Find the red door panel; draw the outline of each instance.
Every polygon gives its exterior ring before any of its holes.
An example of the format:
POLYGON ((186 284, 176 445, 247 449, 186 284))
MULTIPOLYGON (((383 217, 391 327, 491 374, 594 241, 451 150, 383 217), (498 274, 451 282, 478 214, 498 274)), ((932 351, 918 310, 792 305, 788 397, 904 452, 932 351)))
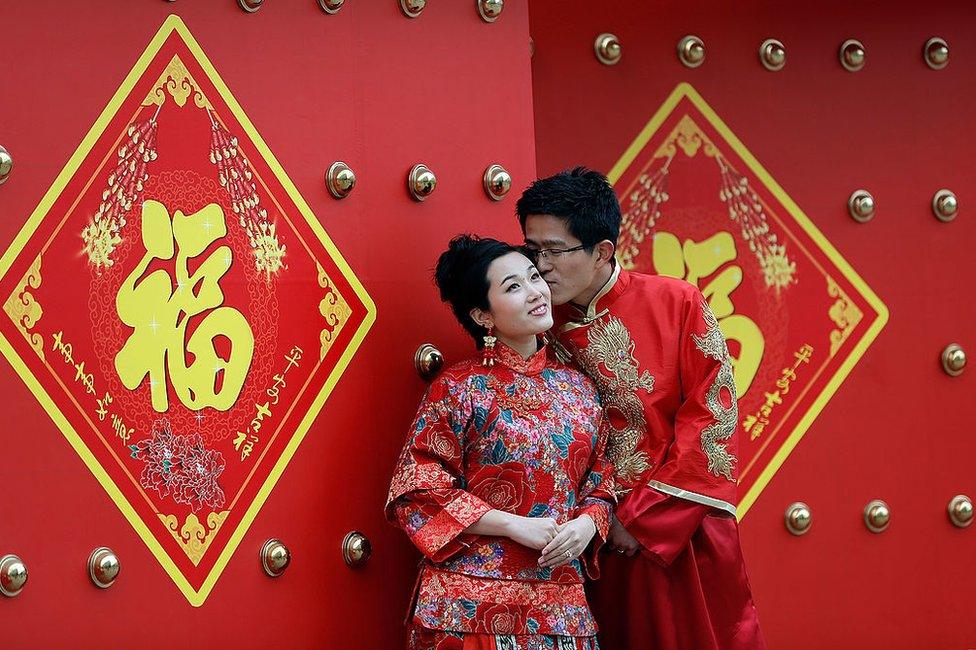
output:
MULTIPOLYGON (((945 511, 952 496, 976 491, 969 459, 976 448, 965 424, 973 390, 970 374, 949 378, 940 366, 940 352, 954 340, 970 351, 976 343, 973 304, 964 298, 975 277, 969 251, 976 237, 976 225, 963 214, 948 224, 936 220, 930 203, 938 189, 949 188, 963 201, 974 189, 972 110, 966 107, 976 91, 970 69, 975 62, 969 30, 976 15, 964 4, 876 6, 829 3, 815 9, 760 3, 572 3, 539 0, 531 4, 534 97, 539 175, 582 163, 609 173, 679 83, 690 84, 810 221, 888 308, 888 321, 753 502, 742 522, 742 540, 760 613, 771 647, 968 647, 976 643, 976 628, 968 611, 976 572, 974 528, 954 528, 945 511), (784 528, 784 509, 797 500, 809 504, 814 521, 808 534, 796 538, 784 528), (861 225, 848 216, 847 198, 863 187, 877 200, 875 219, 861 225), (874 498, 890 505, 891 526, 881 534, 869 533, 862 520, 863 507, 874 498), (615 33, 623 47, 619 64, 605 67, 594 57, 593 40, 602 32, 615 33), (838 62, 839 45, 847 38, 859 38, 867 51, 864 70, 848 73, 838 62), (689 33, 702 38, 707 56, 699 68, 684 67, 677 57, 678 42, 689 33), (769 37, 786 44, 786 66, 772 73, 759 64, 759 45, 769 37), (949 42, 950 64, 934 71, 922 61, 923 43, 935 35, 949 42)), ((824 315, 796 310, 788 313, 787 334, 824 315)), ((712 201, 720 188, 709 181, 698 186, 700 202, 712 201)))
MULTIPOLYGON (((383 522, 382 511, 390 470, 424 385, 412 367, 413 351, 426 340, 436 343, 450 362, 470 349, 437 296, 430 278, 434 261, 451 235, 465 231, 515 238, 514 192, 499 203, 487 198, 481 178, 489 164, 502 163, 520 188, 536 174, 526 5, 512 1, 493 25, 480 20, 474 3, 432 3, 418 19, 404 17, 397 1, 349 2, 335 15, 326 15, 315 2, 269 2, 251 15, 229 0, 207 3, 127 2, 74 7, 55 2, 17 3, 4 9, 7 60, 0 84, 0 142, 14 157, 14 170, 0 190, 0 236, 9 246, 169 14, 178 15, 376 306, 375 321, 202 604, 194 608, 10 365, 0 364, 4 408, 10 415, 3 439, 9 454, 0 501, 0 553, 17 553, 28 566, 30 580, 20 596, 0 602, 0 619, 13 646, 99 645, 109 647, 161 644, 396 648, 418 557, 401 532, 383 522), (87 580, 85 564, 93 548, 105 545, 117 553, 123 570, 113 587, 99 591, 87 580), (263 574, 257 553, 268 538, 281 538, 292 554, 291 566, 274 580, 263 574), (340 202, 329 195, 322 176, 335 160, 345 160, 357 175, 352 195, 340 202), (362 569, 347 568, 339 548, 344 535, 358 529, 372 541, 373 556, 362 569), (406 188, 407 171, 416 163, 425 163, 437 174, 437 189, 424 203, 413 201, 406 188)), ((64 272, 87 273, 78 259, 63 259, 64 272)), ((289 310, 289 296, 284 293, 279 308, 289 310)))

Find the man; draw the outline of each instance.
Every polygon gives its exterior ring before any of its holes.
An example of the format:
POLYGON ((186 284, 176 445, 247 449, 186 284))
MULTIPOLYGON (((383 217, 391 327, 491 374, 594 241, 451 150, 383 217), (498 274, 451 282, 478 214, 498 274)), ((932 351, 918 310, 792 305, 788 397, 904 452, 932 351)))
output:
POLYGON ((605 176, 579 167, 535 182, 518 201, 517 211, 527 247, 534 252, 539 270, 551 286, 557 342, 596 381, 612 426, 607 456, 616 467, 619 503, 608 541, 615 552, 605 556, 601 580, 593 585, 593 609, 601 629, 602 645, 610 650, 692 648, 765 648, 743 561, 735 518, 737 406, 731 365, 726 343, 699 289, 681 280, 626 272, 613 258, 621 220, 619 203, 605 176))

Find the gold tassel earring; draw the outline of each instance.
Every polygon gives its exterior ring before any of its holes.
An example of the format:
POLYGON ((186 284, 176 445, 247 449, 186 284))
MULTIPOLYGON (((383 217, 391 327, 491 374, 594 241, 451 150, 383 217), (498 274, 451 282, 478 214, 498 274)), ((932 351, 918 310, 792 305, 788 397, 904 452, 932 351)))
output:
POLYGON ((483 338, 484 345, 482 351, 482 366, 491 367, 495 364, 495 346, 497 339, 493 334, 493 326, 489 325, 487 329, 487 333, 483 338))

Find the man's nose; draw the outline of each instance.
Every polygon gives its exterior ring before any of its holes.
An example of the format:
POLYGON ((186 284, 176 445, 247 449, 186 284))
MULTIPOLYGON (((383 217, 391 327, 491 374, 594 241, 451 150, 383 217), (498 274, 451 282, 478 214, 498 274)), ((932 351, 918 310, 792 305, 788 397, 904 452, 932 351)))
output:
POLYGON ((550 261, 546 258, 540 256, 536 262, 536 267, 543 276, 552 271, 554 267, 550 261))

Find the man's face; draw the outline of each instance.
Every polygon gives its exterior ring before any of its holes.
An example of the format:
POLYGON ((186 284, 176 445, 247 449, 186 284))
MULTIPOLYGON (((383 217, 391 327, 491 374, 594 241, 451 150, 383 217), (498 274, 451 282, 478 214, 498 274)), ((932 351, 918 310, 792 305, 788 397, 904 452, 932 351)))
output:
MULTIPOLYGON (((552 295, 552 304, 557 305, 573 302, 580 304, 577 298, 585 300, 590 286, 594 281, 597 271, 597 263, 599 256, 596 251, 577 250, 570 252, 540 257, 536 260, 536 266, 550 287, 552 295)), ((564 250, 580 246, 581 242, 569 232, 568 227, 562 219, 551 215, 528 215, 525 224, 525 243, 530 249, 541 250, 557 249, 564 250)))

